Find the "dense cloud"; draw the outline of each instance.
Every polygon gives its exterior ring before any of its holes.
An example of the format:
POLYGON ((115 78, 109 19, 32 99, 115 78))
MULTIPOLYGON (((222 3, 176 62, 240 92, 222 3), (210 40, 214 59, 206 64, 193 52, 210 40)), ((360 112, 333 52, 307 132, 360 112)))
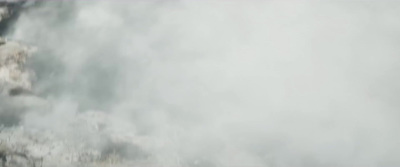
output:
POLYGON ((111 115, 112 125, 120 129, 119 133, 129 133, 146 138, 145 142, 132 150, 143 149, 164 166, 199 166, 203 167, 262 166, 274 167, 305 166, 399 166, 400 161, 396 156, 400 147, 399 143, 397 111, 398 87, 399 51, 398 46, 400 6, 399 2, 357 1, 304 1, 300 2, 256 1, 185 1, 51 1, 38 3, 21 14, 8 36, 13 39, 33 44, 41 49, 31 58, 30 65, 36 72, 37 78, 34 88, 39 95, 50 101, 55 106, 48 116, 29 115, 24 121, 30 127, 50 128, 72 138, 76 137, 79 132, 68 126, 74 113, 93 112, 105 112, 111 115))

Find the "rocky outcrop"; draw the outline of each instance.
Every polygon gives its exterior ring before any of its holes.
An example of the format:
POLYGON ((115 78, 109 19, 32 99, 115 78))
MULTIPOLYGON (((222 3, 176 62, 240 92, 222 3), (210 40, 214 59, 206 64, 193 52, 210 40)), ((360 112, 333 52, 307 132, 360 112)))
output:
MULTIPOLYGON (((35 77, 34 72, 28 68, 26 66, 27 59, 32 55, 35 50, 34 48, 15 41, 10 40, 0 37, 0 113, 0 124, 7 126, 17 125, 25 110, 37 102, 42 101, 40 98, 33 96, 26 98, 16 97, 22 95, 29 95, 32 91, 32 82, 35 77)), ((0 1, 0 34, 4 31, 1 27, 9 22, 14 15, 18 15, 17 10, 23 3, 23 1, 17 1, 0 1)))
MULTIPOLYGON (((27 61, 34 55, 36 48, 25 45, 22 43, 0 37, 0 144, 0 166, 15 167, 29 167, 78 166, 133 166, 150 159, 152 157, 147 152, 144 146, 148 145, 149 140, 135 136, 135 128, 129 123, 125 125, 123 121, 104 112, 98 111, 72 113, 71 119, 66 126, 67 132, 56 132, 51 130, 51 123, 43 123, 43 127, 29 127, 30 125, 22 124, 21 120, 28 119, 35 117, 42 117, 51 116, 52 112, 46 112, 54 110, 50 102, 43 98, 35 95, 34 87, 35 73, 27 67, 27 61), (67 135, 78 136, 73 139, 65 138, 61 133, 70 133, 67 135), (124 124, 124 134, 119 129, 121 124, 124 124), (132 158, 141 161, 131 162, 132 158)), ((5 31, 5 27, 13 16, 18 14, 17 12, 23 1, 0 1, 0 33, 5 31)))
POLYGON ((96 138, 92 140, 85 138, 81 141, 70 141, 57 135, 50 130, 46 130, 46 127, 37 131, 30 129, 25 129, 24 126, 19 124, 26 114, 31 114, 35 115, 40 114, 47 115, 46 111, 51 110, 51 105, 44 99, 35 95, 32 89, 32 82, 34 78, 34 72, 26 67, 26 63, 35 49, 17 42, 1 39, 0 52, 0 122, 3 126, 0 130, 0 136, 1 148, 7 148, 5 152, 0 150, 0 158, 5 157, 6 161, 2 162, 8 167, 56 166, 62 164, 66 166, 71 165, 95 166, 109 164, 117 164, 123 160, 129 154, 140 156, 147 156, 143 151, 137 147, 135 141, 137 141, 133 135, 122 136, 116 133, 117 130, 110 123, 119 121, 111 119, 106 113, 97 111, 95 112, 75 113, 68 126, 72 129, 78 129, 71 132, 82 137, 96 138), (128 152, 135 149, 134 153, 128 152))
POLYGON ((34 77, 33 71, 26 69, 25 65, 28 58, 34 50, 19 43, 5 40, 0 38, 2 44, 0 46, 0 93, 3 95, 8 95, 12 96, 17 95, 24 93, 30 92, 32 88, 32 80, 34 77))
MULTIPOLYGON (((34 77, 34 72, 26 68, 26 62, 29 56, 33 53, 34 49, 18 42, 17 42, 0 37, 0 95, 10 95, 12 96, 30 92, 32 87, 32 80, 34 77)), ((18 12, 26 0, 0 0, 0 34, 4 33, 11 20, 15 19, 19 14, 18 12)))

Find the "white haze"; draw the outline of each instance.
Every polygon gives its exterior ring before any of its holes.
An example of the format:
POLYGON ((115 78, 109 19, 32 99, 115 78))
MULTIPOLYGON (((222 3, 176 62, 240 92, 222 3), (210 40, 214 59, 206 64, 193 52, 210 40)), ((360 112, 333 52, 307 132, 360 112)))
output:
POLYGON ((336 166, 347 167, 400 166, 400 145, 398 103, 400 89, 399 84, 400 54, 400 2, 394 1, 212 1, 114 1, 50 1, 30 8, 22 14, 8 35, 12 38, 37 46, 40 50, 32 59, 30 64, 37 73, 38 80, 34 83, 36 92, 53 103, 55 110, 51 116, 25 120, 25 124, 32 126, 41 126, 45 123, 53 130, 58 131, 73 138, 75 129, 67 126, 74 113, 90 111, 103 111, 134 127, 134 131, 124 132, 121 122, 121 133, 131 133, 156 141, 151 152, 158 160, 159 166, 244 167, 309 167, 336 166))

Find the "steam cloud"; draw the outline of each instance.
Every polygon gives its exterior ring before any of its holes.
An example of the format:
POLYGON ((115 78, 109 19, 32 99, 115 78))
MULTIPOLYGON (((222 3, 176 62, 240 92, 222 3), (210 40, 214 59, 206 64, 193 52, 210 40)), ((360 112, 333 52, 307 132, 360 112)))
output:
POLYGON ((399 58, 400 3, 392 1, 283 1, 181 1, 58 1, 40 2, 21 14, 8 36, 14 39, 34 44, 40 49, 29 63, 37 74, 35 90, 53 104, 55 109, 47 116, 28 116, 24 121, 25 125, 49 128, 71 138, 76 138, 78 132, 68 126, 73 114, 90 111, 107 112, 117 120, 113 125, 120 128, 120 133, 130 133, 148 138, 150 154, 156 157, 160 166, 242 167, 337 166, 347 167, 362 166, 399 166, 400 143, 398 111, 399 87, 399 58))

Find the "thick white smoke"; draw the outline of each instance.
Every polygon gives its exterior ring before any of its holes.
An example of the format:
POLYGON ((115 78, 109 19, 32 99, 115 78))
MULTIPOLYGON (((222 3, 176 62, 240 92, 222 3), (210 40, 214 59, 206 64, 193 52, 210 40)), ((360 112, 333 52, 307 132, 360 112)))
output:
POLYGON ((121 129, 120 133, 131 133, 144 138, 143 147, 157 160, 156 164, 164 166, 182 166, 221 167, 244 166, 248 167, 331 166, 400 166, 398 157, 400 146, 397 99, 399 89, 397 71, 400 67, 398 43, 400 24, 400 3, 377 1, 284 1, 164 1, 52 1, 40 3, 21 14, 9 36, 15 39, 36 45, 40 49, 30 62, 38 77, 34 89, 54 105, 55 111, 49 116, 29 116, 24 123, 30 126, 48 127, 72 138, 77 136, 76 129, 68 126, 74 112, 100 111, 110 113, 117 121, 111 124, 121 129))

